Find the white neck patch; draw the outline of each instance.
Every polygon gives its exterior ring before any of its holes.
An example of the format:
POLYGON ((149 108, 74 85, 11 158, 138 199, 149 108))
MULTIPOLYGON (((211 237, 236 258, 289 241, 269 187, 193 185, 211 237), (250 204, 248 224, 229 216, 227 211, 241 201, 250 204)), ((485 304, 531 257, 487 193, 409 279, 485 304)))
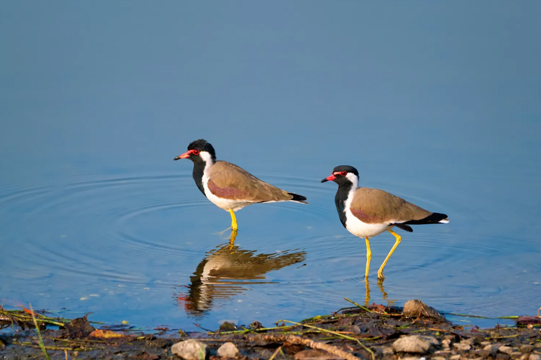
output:
POLYGON ((204 173, 206 176, 207 172, 214 163, 214 161, 210 153, 206 151, 201 151, 199 155, 205 163, 204 173))
POLYGON ((355 174, 351 173, 347 173, 345 177, 353 184, 352 188, 355 189, 358 187, 358 178, 355 174))

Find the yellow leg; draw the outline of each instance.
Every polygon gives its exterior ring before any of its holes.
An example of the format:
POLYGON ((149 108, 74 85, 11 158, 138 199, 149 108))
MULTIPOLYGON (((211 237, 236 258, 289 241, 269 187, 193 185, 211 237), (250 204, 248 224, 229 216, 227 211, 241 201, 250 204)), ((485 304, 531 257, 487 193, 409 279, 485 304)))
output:
POLYGON ((390 257, 393 253, 398 245, 399 245, 401 241, 401 237, 398 234, 391 230, 388 230, 396 239, 394 246, 392 248, 384 261, 378 271, 378 279, 382 280, 386 278, 383 275, 383 270, 386 264, 390 257))
POLYGON ((232 220, 231 227, 234 232, 237 231, 238 228, 236 218, 233 210, 231 209, 229 210, 231 217, 232 220))
POLYGON ((366 244, 366 250, 367 248, 366 257, 366 264, 365 275, 365 279, 368 279, 370 263, 371 261, 371 251, 368 237, 365 238, 366 244))

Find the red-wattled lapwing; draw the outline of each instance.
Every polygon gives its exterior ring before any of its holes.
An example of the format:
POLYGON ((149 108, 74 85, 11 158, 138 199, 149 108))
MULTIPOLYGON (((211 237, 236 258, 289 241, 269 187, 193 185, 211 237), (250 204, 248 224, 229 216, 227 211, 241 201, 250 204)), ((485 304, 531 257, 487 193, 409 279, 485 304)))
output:
POLYGON ((334 168, 333 173, 320 182, 333 181, 339 185, 335 198, 335 203, 341 223, 351 233, 366 240, 367 256, 365 278, 368 278, 371 254, 369 238, 388 230, 396 239, 395 243, 378 271, 378 279, 383 280, 383 269, 393 252, 401 241, 401 237, 391 229, 395 226, 409 232, 413 231, 409 225, 448 223, 447 215, 439 213, 433 213, 406 201, 396 196, 381 190, 361 187, 357 188, 359 175, 358 171, 352 166, 342 165, 334 168))
POLYGON ((191 142, 188 146, 188 151, 173 160, 190 159, 194 164, 193 177, 198 188, 209 200, 222 209, 230 212, 232 222, 231 227, 234 233, 237 231, 237 224, 234 212, 252 204, 259 203, 287 201, 306 203, 306 197, 282 190, 261 180, 234 164, 224 161, 216 161, 216 155, 213 146, 205 140, 201 139, 191 142))

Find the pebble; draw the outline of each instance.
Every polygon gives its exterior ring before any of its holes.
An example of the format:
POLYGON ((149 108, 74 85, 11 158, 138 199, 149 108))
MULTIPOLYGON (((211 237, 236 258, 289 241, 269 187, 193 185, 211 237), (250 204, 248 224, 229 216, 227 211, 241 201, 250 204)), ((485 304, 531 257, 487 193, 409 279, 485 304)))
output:
POLYGON ((461 351, 469 351, 471 348, 471 344, 470 344, 467 342, 463 341, 459 343, 454 343, 453 346, 456 350, 461 351))
POLYGON ((507 346, 503 345, 505 346, 500 346, 498 349, 499 352, 504 353, 508 355, 512 355, 510 354, 514 351, 513 350, 511 347, 507 346))
POLYGON ((454 355, 449 358, 451 360, 459 360, 461 356, 462 355, 454 355))
POLYGON ((523 345, 521 345, 519 349, 522 353, 531 353, 533 351, 534 347, 533 345, 525 344, 523 345))
POLYGON ((402 352, 424 354, 430 352, 432 348, 438 346, 439 342, 436 338, 429 336, 413 335, 405 336, 400 338, 393 343, 392 347, 395 352, 402 352))
POLYGON ((206 357, 207 349, 207 345, 201 342, 191 339, 190 340, 182 341, 173 345, 171 349, 172 353, 176 355, 185 360, 204 360, 206 357))
POLYGON ((541 355, 537 354, 532 354, 534 353, 530 354, 529 359, 530 360, 541 360, 541 355))
POLYGON ((495 344, 489 344, 484 347, 484 350, 487 350, 491 352, 489 353, 493 356, 497 353, 500 346, 501 345, 495 344))
POLYGON ((394 354, 394 352, 392 348, 390 347, 378 347, 373 349, 378 353, 378 358, 380 357, 384 357, 388 356, 392 357, 394 354))
POLYGON ((230 342, 225 342, 217 351, 217 355, 221 357, 225 357, 232 358, 236 357, 239 353, 238 349, 234 344, 230 342))

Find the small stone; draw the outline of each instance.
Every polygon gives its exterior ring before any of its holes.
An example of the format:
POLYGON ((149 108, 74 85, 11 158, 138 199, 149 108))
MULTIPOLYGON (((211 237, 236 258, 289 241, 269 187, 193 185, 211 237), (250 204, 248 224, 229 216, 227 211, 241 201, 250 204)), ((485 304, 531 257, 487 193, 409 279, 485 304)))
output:
POLYGON ((451 360, 459 360, 461 356, 462 355, 454 355, 449 358, 451 360))
POLYGON ((479 344, 484 347, 485 347, 492 344, 490 341, 483 341, 479 344))
POLYGON ((439 342, 436 338, 429 336, 411 335, 409 336, 405 336, 400 338, 393 343, 392 347, 395 352, 401 352, 414 353, 425 354, 431 351, 435 347, 439 346, 439 342))
POLYGON ((531 353, 533 351, 534 347, 534 346, 529 344, 525 344, 520 346, 519 351, 521 351, 523 353, 531 353))
POLYGON ((225 332, 238 330, 237 326, 233 323, 228 321, 224 321, 220 326, 218 330, 220 332, 225 332))
POLYGON ((190 340, 182 341, 173 345, 171 349, 172 353, 178 356, 183 359, 188 360, 204 360, 206 357, 207 347, 204 343, 191 339, 190 340))
POLYGON ((511 357, 512 358, 516 358, 516 359, 520 358, 523 354, 520 352, 515 350, 509 354, 511 357))
POLYGON ((454 349, 458 350, 459 351, 469 351, 471 348, 471 344, 470 344, 467 342, 463 341, 459 343, 454 343, 453 345, 454 349))
POLYGON ((294 357, 295 360, 302 360, 321 359, 338 359, 338 357, 332 355, 325 351, 319 350, 310 349, 308 350, 303 350, 296 353, 294 357))
POLYGON ((391 358, 394 354, 394 352, 392 348, 390 347, 376 347, 374 349, 378 356, 376 357, 379 358, 387 356, 391 356, 391 358))
POLYGON ((435 356, 437 357, 431 357, 431 360, 446 360, 446 359, 445 357, 441 357, 435 356))
POLYGON ((513 351, 513 349, 511 347, 507 346, 503 345, 505 346, 500 346, 498 349, 499 352, 504 353, 508 355, 510 355, 513 351))
POLYGON ((511 358, 510 357, 509 355, 504 353, 498 352, 496 355, 496 359, 506 360, 511 358))
POLYGON ((345 331, 351 332, 355 334, 361 334, 361 330, 359 326, 355 325, 352 325, 345 328, 345 331))
POLYGON ((250 328, 254 329, 258 329, 263 328, 263 326, 260 322, 256 321, 254 321, 249 325, 250 327, 250 328))
POLYGON ((483 350, 487 350, 490 351, 491 356, 493 356, 497 353, 500 346, 501 345, 495 344, 491 344, 484 347, 483 350))
POLYGON ((433 308, 425 304, 419 300, 408 300, 404 305, 402 314, 406 317, 424 317, 431 318, 437 321, 442 322, 446 322, 446 319, 433 308))
POLYGON ((523 354, 520 358, 520 360, 528 360, 529 356, 529 354, 523 354))
POLYGON ((444 339, 441 341, 442 349, 447 350, 451 349, 450 348, 451 343, 451 339, 444 339))
POLYGON ((534 353, 530 354, 529 359, 530 360, 541 360, 541 355, 537 354, 532 354, 534 353))
POLYGON ((229 342, 227 342, 222 345, 217 351, 217 355, 221 357, 233 358, 237 356, 239 354, 239 350, 237 348, 233 343, 229 342))

